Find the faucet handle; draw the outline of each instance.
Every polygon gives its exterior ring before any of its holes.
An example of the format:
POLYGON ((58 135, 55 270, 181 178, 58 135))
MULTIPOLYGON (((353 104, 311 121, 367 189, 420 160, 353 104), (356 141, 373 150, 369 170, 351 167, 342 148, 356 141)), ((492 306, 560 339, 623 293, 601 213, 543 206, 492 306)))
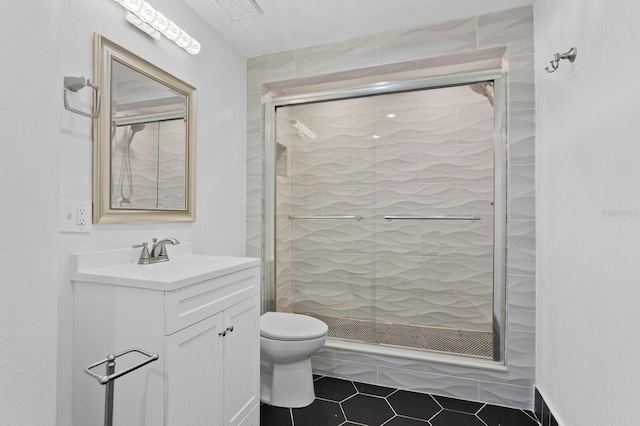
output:
POLYGON ((146 242, 141 243, 143 244, 139 244, 133 245, 133 248, 141 248, 142 246, 142 249, 138 263, 139 264, 149 264, 150 255, 149 254, 148 247, 148 243, 146 242))

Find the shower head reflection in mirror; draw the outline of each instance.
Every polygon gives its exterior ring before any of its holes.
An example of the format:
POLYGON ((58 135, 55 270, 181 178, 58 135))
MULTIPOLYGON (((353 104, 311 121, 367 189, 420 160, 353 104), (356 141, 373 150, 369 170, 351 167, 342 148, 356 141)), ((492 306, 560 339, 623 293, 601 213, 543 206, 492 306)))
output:
POLYGON ((127 144, 125 146, 125 153, 123 157, 120 170, 119 185, 120 199, 118 202, 120 206, 126 205, 128 206, 132 205, 130 200, 133 193, 133 181, 131 165, 131 152, 130 147, 137 132, 144 130, 146 124, 140 123, 136 124, 132 124, 129 128, 127 144), (127 181, 127 189, 125 192, 124 184, 125 178, 127 181))
POLYGON ((493 91, 494 84, 492 80, 489 82, 481 82, 473 84, 469 86, 474 92, 486 97, 493 107, 494 102, 493 95, 489 89, 490 87, 493 91))

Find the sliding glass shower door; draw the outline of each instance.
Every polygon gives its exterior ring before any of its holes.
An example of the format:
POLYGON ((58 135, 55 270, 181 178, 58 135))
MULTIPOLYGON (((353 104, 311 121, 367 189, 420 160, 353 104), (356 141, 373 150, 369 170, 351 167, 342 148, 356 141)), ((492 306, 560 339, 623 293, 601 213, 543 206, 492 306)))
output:
POLYGON ((495 240, 495 124, 493 80, 453 86, 278 107, 276 131, 276 309, 316 316, 329 324, 329 337, 380 345, 438 351, 488 358, 493 358, 495 240))
POLYGON ((372 327, 375 321, 375 303, 377 288, 375 280, 376 262, 374 236, 377 216, 382 213, 380 195, 374 179, 375 134, 381 133, 379 117, 375 113, 376 102, 369 98, 317 103, 281 108, 277 112, 278 157, 277 164, 277 218, 276 239, 279 246, 276 251, 277 279, 277 309, 308 314, 320 318, 329 324, 332 337, 369 341, 373 338, 372 327))

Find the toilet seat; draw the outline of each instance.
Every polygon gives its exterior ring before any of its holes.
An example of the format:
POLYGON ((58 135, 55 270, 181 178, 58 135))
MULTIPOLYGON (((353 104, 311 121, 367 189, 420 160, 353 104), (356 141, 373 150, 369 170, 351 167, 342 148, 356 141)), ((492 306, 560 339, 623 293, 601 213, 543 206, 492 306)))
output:
POLYGON ((323 322, 315 318, 304 315, 290 313, 274 312, 266 312, 261 316, 260 323, 260 336, 270 339, 290 341, 315 339, 325 336, 328 330, 328 326, 323 322))

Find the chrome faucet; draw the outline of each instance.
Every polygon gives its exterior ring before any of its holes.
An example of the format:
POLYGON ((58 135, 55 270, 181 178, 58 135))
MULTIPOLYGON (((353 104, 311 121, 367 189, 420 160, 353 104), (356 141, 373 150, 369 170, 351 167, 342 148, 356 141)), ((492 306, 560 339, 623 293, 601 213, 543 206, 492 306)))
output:
POLYGON ((175 245, 180 244, 178 240, 174 238, 166 238, 159 241, 155 238, 153 238, 153 245, 152 249, 150 253, 150 263, 160 262, 169 260, 166 249, 165 244, 170 243, 171 245, 175 245))
POLYGON ((165 244, 177 245, 180 242, 174 238, 166 238, 159 241, 157 238, 153 238, 153 245, 150 254, 148 248, 148 243, 146 242, 138 245, 134 245, 133 248, 138 248, 142 247, 142 250, 138 264, 151 264, 165 261, 169 260, 166 249, 165 244))

